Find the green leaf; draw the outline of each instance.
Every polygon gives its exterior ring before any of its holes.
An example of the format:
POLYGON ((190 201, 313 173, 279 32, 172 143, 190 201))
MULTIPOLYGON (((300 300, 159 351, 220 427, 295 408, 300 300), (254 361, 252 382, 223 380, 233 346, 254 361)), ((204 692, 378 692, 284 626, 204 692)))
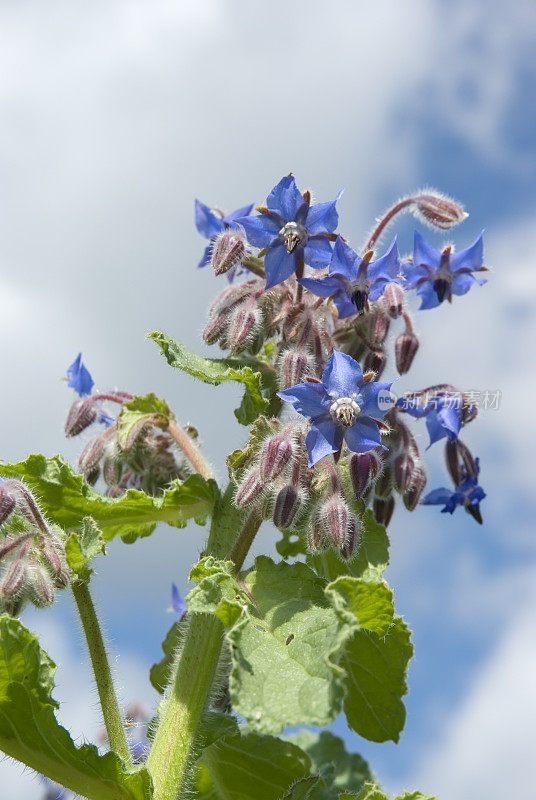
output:
POLYGON ((207 800, 280 800, 295 782, 309 774, 310 766, 309 758, 294 744, 269 736, 250 733, 219 740, 204 750, 196 773, 194 786, 197 797, 207 800))
MULTIPOLYGON (((344 792, 340 796, 339 800, 389 800, 388 795, 376 785, 368 782, 358 794, 344 792)), ((433 795, 425 795, 418 791, 405 792, 401 795, 397 795, 393 800, 437 800, 433 795)))
POLYGON ((284 796, 281 800, 336 800, 337 796, 332 788, 327 785, 323 777, 319 775, 314 775, 303 778, 296 782, 284 796))
POLYGON ((78 794, 91 800, 149 800, 152 796, 151 780, 146 768, 140 768, 127 773, 120 758, 112 751, 100 757, 96 746, 85 744, 77 747, 66 730, 55 720, 54 709, 57 705, 51 696, 55 666, 48 656, 39 646, 37 639, 17 620, 3 614, 0 618, 0 749, 8 755, 78 794))
POLYGON ((348 576, 343 576, 338 578, 326 587, 326 593, 339 613, 342 620, 354 628, 356 619, 360 627, 374 632, 381 636, 386 635, 393 620, 394 612, 394 603, 392 591, 385 583, 378 583, 348 576))
POLYGON ((312 764, 312 771, 319 774, 326 773, 326 768, 332 767, 332 779, 329 784, 339 790, 344 789, 354 791, 361 790, 366 781, 373 781, 373 776, 367 763, 360 755, 348 753, 341 739, 328 731, 317 733, 303 729, 289 738, 297 745, 310 757, 312 764))
POLYGON ((349 575, 371 581, 371 580, 380 581, 389 560, 389 541, 385 528, 375 521, 371 510, 367 510, 361 519, 363 538, 355 558, 349 562, 343 561, 333 550, 317 555, 307 555, 307 563, 328 580, 332 581, 341 575, 349 575))
POLYGON ((347 641, 340 664, 346 670, 344 710, 350 728, 371 741, 380 742, 390 740, 397 742, 404 726, 406 713, 402 698, 407 693, 406 678, 407 669, 414 650, 410 642, 410 632, 401 617, 396 617, 384 638, 371 631, 359 630, 347 641))
POLYGON ((210 556, 204 558, 194 566, 190 573, 189 580, 200 580, 199 584, 190 591, 186 598, 187 607, 189 612, 211 613, 219 617, 228 629, 232 626, 244 610, 250 606, 250 600, 246 593, 241 590, 233 573, 234 563, 230 561, 219 561, 210 556))
POLYGON ((170 421, 176 419, 166 402, 158 398, 152 393, 143 396, 138 396, 122 405, 120 413, 117 418, 118 445, 124 450, 129 449, 140 432, 146 425, 151 424, 166 430, 170 421))
POLYGON ((101 530, 106 543, 117 536, 127 537, 129 544, 138 537, 149 535, 160 521, 180 528, 190 519, 203 520, 210 514, 218 495, 217 485, 211 480, 207 481, 198 474, 191 475, 183 482, 174 480, 160 497, 151 497, 143 492, 131 489, 118 499, 112 499, 99 494, 59 456, 48 459, 41 455, 36 454, 17 464, 0 464, 0 475, 24 480, 39 499, 39 505, 49 519, 66 530, 79 527, 85 517, 90 516, 101 530))
POLYGON ((234 413, 240 424, 249 425, 263 412, 267 409, 275 392, 273 384, 273 370, 260 360, 249 358, 228 358, 218 359, 202 357, 189 351, 182 345, 163 333, 155 331, 148 334, 148 338, 156 342, 169 365, 182 370, 206 383, 216 385, 228 381, 237 381, 244 385, 245 393, 240 406, 234 413), (263 390, 270 396, 265 398, 263 390))
POLYGON ((162 644, 162 649, 164 653, 164 657, 157 663, 153 664, 150 670, 150 680, 152 685, 159 693, 163 694, 168 685, 171 678, 171 673, 173 662, 173 656, 183 639, 186 624, 185 621, 175 621, 169 630, 162 644))
POLYGON ((72 533, 68 538, 65 545, 65 550, 67 562, 71 570, 80 581, 84 582, 88 581, 92 572, 90 566, 91 562, 96 555, 105 553, 105 547, 103 538, 101 532, 94 522, 90 517, 86 517, 82 521, 80 528, 77 532, 72 533))

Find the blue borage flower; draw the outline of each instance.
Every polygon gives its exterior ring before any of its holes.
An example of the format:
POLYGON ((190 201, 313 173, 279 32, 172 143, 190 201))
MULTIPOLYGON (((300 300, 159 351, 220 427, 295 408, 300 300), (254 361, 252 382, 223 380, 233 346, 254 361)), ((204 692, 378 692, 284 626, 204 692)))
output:
POLYGON ((451 442, 457 439, 463 421, 469 422, 477 411, 474 407, 464 408, 464 399, 461 392, 452 392, 431 397, 425 396, 421 398, 417 396, 402 397, 397 400, 396 407, 416 418, 425 418, 427 428, 430 438, 428 447, 446 436, 451 442))
POLYGON ((90 373, 82 362, 82 355, 80 352, 75 360, 67 369, 66 375, 68 382, 68 386, 76 391, 81 398, 91 394, 94 382, 90 373))
MULTIPOLYGON (((238 227, 237 222, 238 218, 248 217, 253 209, 253 204, 242 207, 225 216, 216 212, 200 201, 195 199, 195 222, 197 229, 201 235, 210 240, 197 267, 201 268, 210 264, 213 245, 216 238, 225 230, 238 227)), ((226 274, 230 283, 233 279, 236 269, 231 269, 226 274)))
POLYGON ((186 603, 179 590, 175 583, 172 583, 171 596, 171 608, 167 610, 174 612, 178 616, 180 620, 187 612, 187 608, 186 603))
POLYGON ((430 309, 438 306, 446 299, 451 299, 453 295, 463 295, 475 284, 482 285, 487 282, 485 278, 473 274, 483 270, 483 247, 482 232, 471 246, 457 253, 448 247, 442 252, 435 250, 422 236, 419 232, 415 231, 414 242, 413 262, 404 264, 405 289, 415 289, 421 300, 420 309, 430 309))
POLYGON ((482 518, 480 508, 480 502, 486 497, 486 493, 478 483, 478 478, 480 471, 480 467, 479 458, 475 459, 476 470, 474 475, 470 474, 466 469, 462 470, 460 485, 453 490, 442 487, 429 493, 421 500, 421 504, 426 505, 445 505, 441 513, 448 513, 452 514, 458 506, 463 506, 468 513, 478 522, 482 525, 482 518))
POLYGON ((302 415, 311 420, 311 428, 306 438, 309 468, 326 455, 337 452, 344 441, 350 450, 357 453, 363 453, 382 445, 379 426, 377 420, 386 414, 392 403, 390 389, 392 384, 365 380, 359 363, 348 355, 334 350, 324 372, 320 383, 312 382, 302 383, 277 393, 279 397, 290 404, 302 415))
POLYGON ((341 193, 332 201, 312 205, 298 190, 293 175, 288 175, 281 180, 268 195, 265 212, 257 216, 246 216, 236 220, 243 228, 250 243, 258 248, 267 248, 264 262, 268 289, 284 281, 294 273, 301 261, 316 269, 327 267, 331 259, 332 253, 329 237, 336 229, 338 222, 338 214, 335 207, 341 193))
POLYGON ((370 301, 379 299, 388 283, 402 280, 400 273, 400 259, 395 236, 387 253, 375 261, 361 258, 339 235, 334 246, 333 254, 329 266, 329 275, 321 278, 305 278, 298 281, 306 288, 314 294, 322 298, 333 297, 340 318, 345 318, 362 312, 370 301))

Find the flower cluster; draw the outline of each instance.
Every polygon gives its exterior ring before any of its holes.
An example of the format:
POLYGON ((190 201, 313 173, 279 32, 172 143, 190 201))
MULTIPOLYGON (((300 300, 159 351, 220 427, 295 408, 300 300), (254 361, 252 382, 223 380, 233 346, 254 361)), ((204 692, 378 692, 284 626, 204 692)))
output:
MULTIPOLYGON (((430 189, 399 201, 379 221, 360 255, 338 231, 337 199, 313 204, 310 191, 300 192, 292 175, 287 175, 269 192, 265 206, 218 220, 218 229, 209 226, 206 206, 201 226, 200 204, 196 204, 196 223, 205 236, 214 236, 211 259, 216 273, 222 273, 221 263, 249 265, 253 274, 244 282, 225 289, 211 306, 203 339, 237 356, 261 359, 265 370, 273 370, 279 398, 308 422, 290 417, 286 423, 271 421, 275 432, 266 438, 250 467, 237 477, 237 506, 256 505, 282 529, 298 526, 307 529, 310 548, 328 540, 341 551, 355 552, 359 523, 349 522, 352 512, 341 514, 341 478, 325 478, 326 471, 347 470, 353 489, 352 501, 371 506, 378 521, 388 525, 395 505, 394 493, 398 493, 409 511, 419 504, 427 479, 416 440, 402 419, 403 414, 425 420, 431 445, 442 439, 456 445, 461 428, 475 418, 477 410, 465 394, 444 383, 403 397, 394 405, 390 381, 382 383, 379 379, 389 365, 391 346, 398 375, 409 373, 420 345, 410 310, 412 293, 418 295, 421 309, 430 309, 485 282, 482 235, 467 249, 456 252, 450 243, 438 251, 415 231, 413 253, 401 257, 395 237, 385 252, 376 253, 376 244, 385 227, 399 211, 412 211, 417 218, 436 229, 448 230, 468 216, 458 203, 430 189), (322 502, 315 494, 319 486, 330 486, 333 515, 318 512, 322 502), (337 519, 346 533, 335 533, 327 519, 337 519), (403 328, 392 334, 397 321, 403 328)), ((461 504, 468 508, 466 496, 483 498, 468 482, 477 480, 478 470, 460 472, 456 498, 449 503, 448 511, 461 504)), ((430 504, 437 495, 430 494, 423 503, 430 504)))

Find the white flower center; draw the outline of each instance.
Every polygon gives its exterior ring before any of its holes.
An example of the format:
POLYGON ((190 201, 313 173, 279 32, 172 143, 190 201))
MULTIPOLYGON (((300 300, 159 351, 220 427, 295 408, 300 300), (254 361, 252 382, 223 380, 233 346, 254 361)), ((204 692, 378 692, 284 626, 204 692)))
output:
POLYGON ((336 423, 348 428, 354 425, 360 412, 360 407, 354 399, 350 397, 336 398, 330 407, 330 414, 336 423))
POLYGON ((293 221, 285 224, 285 226, 279 231, 279 235, 283 238, 288 254, 292 253, 299 244, 305 245, 307 238, 307 232, 305 228, 297 223, 293 221))

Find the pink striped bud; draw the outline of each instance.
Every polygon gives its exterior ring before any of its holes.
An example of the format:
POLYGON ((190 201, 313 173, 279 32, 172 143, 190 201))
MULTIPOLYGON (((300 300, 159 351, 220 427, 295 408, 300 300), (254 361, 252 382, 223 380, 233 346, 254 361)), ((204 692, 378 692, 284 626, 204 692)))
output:
POLYGON ((323 524, 319 517, 315 516, 309 523, 306 533, 308 550, 313 554, 325 551, 330 547, 323 524))
POLYGON ((228 271, 232 268, 241 263, 246 253, 246 238, 244 233, 238 229, 229 229, 224 231, 216 237, 213 245, 211 257, 211 264, 214 269, 216 275, 220 275, 228 271))
POLYGON ((394 484, 397 491, 403 493, 409 489, 412 479, 416 464, 414 459, 409 453, 403 452, 396 457, 394 461, 394 484))
POLYGON ((25 584, 28 572, 26 553, 21 553, 21 556, 11 563, 4 575, 0 585, 0 596, 8 599, 12 599, 21 591, 25 584))
POLYGON ((121 486, 110 486, 106 492, 107 496, 113 499, 116 499, 122 496, 125 492, 125 488, 121 486))
POLYGON ((103 461, 102 470, 105 483, 109 486, 114 486, 119 483, 123 472, 123 466, 121 462, 115 454, 108 454, 103 461))
POLYGON ((356 554, 362 539, 362 534, 358 522, 355 517, 352 517, 349 524, 347 540, 344 545, 340 549, 340 554, 342 558, 348 561, 352 559, 356 554))
POLYGON ((385 315, 379 305, 369 319, 369 337, 370 344, 376 347, 380 346, 384 343, 389 331, 390 323, 389 317, 385 315))
POLYGON ((263 444, 260 453, 259 468, 261 479, 265 481, 272 480, 278 476, 289 462, 293 454, 293 447, 291 441, 282 434, 266 439, 263 444))
POLYGON ((65 426, 65 432, 68 437, 76 436, 91 425, 97 419, 97 412, 92 398, 88 397, 74 402, 69 410, 65 426))
POLYGON ((410 369, 419 347, 419 341, 417 336, 413 333, 403 332, 395 339, 395 353, 397 369, 400 375, 406 374, 410 369))
POLYGON ((394 484, 394 479, 392 465, 389 460, 382 460, 382 468, 374 486, 375 497, 386 498, 391 494, 394 484))
POLYGON ((273 521, 277 528, 287 528, 291 526, 298 513, 302 507, 303 503, 300 493, 295 486, 290 484, 283 487, 278 493, 275 504, 273 514, 273 521))
POLYGON ((383 294, 383 302, 389 316, 394 319, 399 317, 403 311, 404 292, 401 286, 396 283, 389 283, 386 287, 383 294))
POLYGON ((10 494, 6 491, 0 488, 0 526, 5 522, 15 509, 16 505, 16 499, 10 494))
POLYGON ((224 312, 220 312, 209 317, 202 334, 203 340, 209 345, 215 344, 225 333, 228 325, 228 314, 224 312))
POLYGON ((335 493, 321 506, 319 514, 326 535, 331 543, 338 548, 344 547, 348 542, 351 536, 352 526, 352 516, 349 507, 340 493, 335 493))
POLYGON ((417 468, 414 472, 410 486, 403 496, 403 501, 405 506, 409 511, 413 511, 418 504, 427 482, 427 478, 422 468, 417 468))
POLYGON ((46 569, 36 564, 34 568, 32 564, 32 582, 34 598, 36 605, 43 607, 51 605, 54 600, 55 594, 54 584, 46 569))
POLYGON ((264 484, 257 469, 253 469, 248 472, 239 485, 235 497, 235 505, 239 508, 245 508, 256 500, 259 496, 264 488, 264 484))
POLYGON ((78 464, 80 471, 85 474, 94 468, 99 462, 103 453, 106 441, 102 434, 91 439, 86 445, 82 451, 79 458, 78 464))
POLYGON ((468 215, 464 210, 462 206, 451 199, 434 190, 416 197, 416 212, 424 221, 433 227, 444 230, 448 230, 464 220, 468 215))
POLYGON ((286 389, 291 387, 303 381, 308 376, 314 376, 314 363, 312 358, 305 349, 289 349, 283 355, 280 364, 280 380, 281 388, 286 389))
POLYGON ((239 303, 243 302, 254 290, 254 286, 249 282, 229 286, 221 292, 211 305, 208 313, 210 317, 221 312, 228 313, 239 303))
POLYGON ((387 527, 392 517, 394 511, 395 503, 394 497, 392 495, 385 499, 375 497, 373 505, 373 510, 374 516, 377 522, 385 527, 387 527))
POLYGON ((58 547, 49 540, 44 538, 40 541, 39 549, 40 551, 52 569, 56 577, 59 577, 64 569, 64 563, 65 559, 61 557, 60 553, 58 551, 58 547))
POLYGON ((240 352, 245 349, 249 341, 253 339, 258 328, 261 322, 261 315, 259 309, 248 303, 241 306, 234 311, 230 321, 228 333, 228 340, 230 349, 236 353, 240 352))
POLYGON ((361 454, 353 453, 349 460, 349 473, 355 495, 357 499, 362 499, 365 492, 379 472, 381 468, 381 462, 375 451, 371 451, 361 454))

